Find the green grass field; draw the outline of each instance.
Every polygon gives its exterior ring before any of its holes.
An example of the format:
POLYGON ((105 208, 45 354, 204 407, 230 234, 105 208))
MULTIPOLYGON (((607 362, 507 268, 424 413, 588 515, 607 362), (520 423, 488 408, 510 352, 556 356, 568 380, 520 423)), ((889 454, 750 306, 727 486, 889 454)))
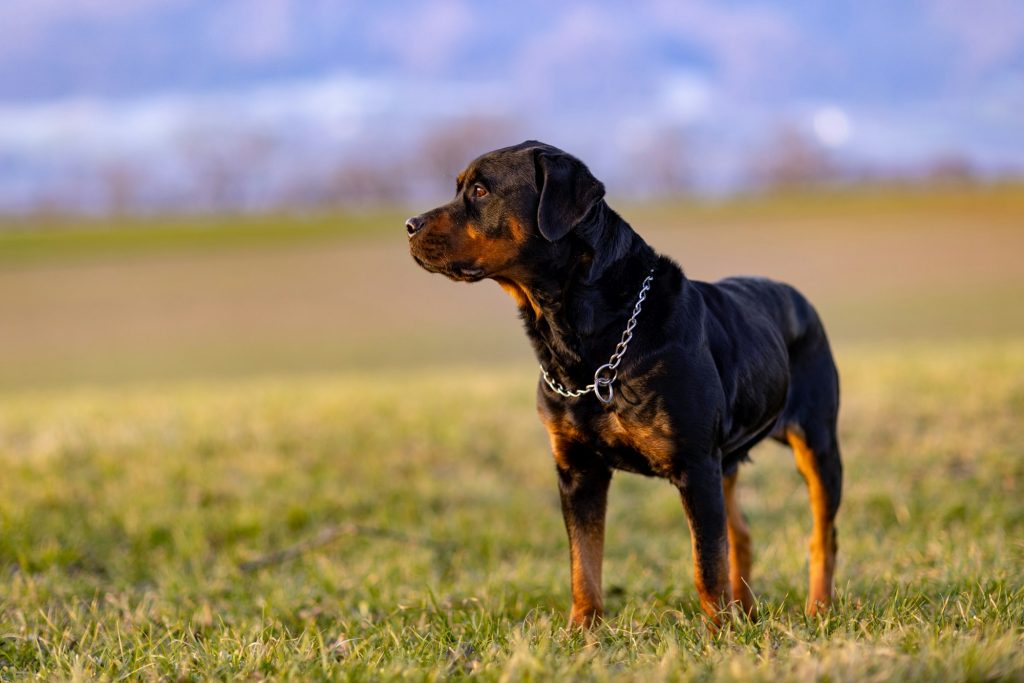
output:
POLYGON ((605 567, 608 620, 590 633, 568 632, 568 553, 547 439, 532 407, 536 374, 511 306, 495 286, 457 286, 416 271, 390 215, 349 230, 348 222, 289 235, 290 219, 249 242, 235 234, 237 223, 211 224, 201 238, 169 228, 160 237, 141 237, 129 226, 1 235, 0 308, 0 679, 150 680, 455 678, 475 674, 490 680, 1024 680, 1024 419, 1024 279, 1016 248, 1024 245, 1024 191, 1004 189, 958 195, 792 198, 682 209, 639 207, 633 223, 698 277, 753 271, 787 278, 811 294, 833 332, 843 382, 842 439, 847 481, 839 522, 838 605, 825 619, 804 618, 809 518, 804 487, 787 449, 765 444, 741 472, 740 493, 755 542, 754 586, 762 617, 712 633, 704 626, 693 585, 688 531, 678 495, 667 483, 619 473, 611 493, 605 567))
POLYGON ((4 567, 0 675, 57 678, 310 678, 399 676, 442 678, 478 671, 489 677, 775 680, 782 678, 1013 680, 1024 676, 1024 457, 1024 345, 1008 344, 896 353, 849 353, 841 356, 846 395, 842 427, 848 481, 840 523, 839 605, 822 621, 803 617, 808 519, 803 486, 785 449, 765 445, 741 475, 741 493, 756 539, 755 587, 763 617, 713 635, 703 626, 693 586, 685 520, 675 491, 663 482, 620 474, 613 485, 606 564, 610 619, 589 635, 567 633, 567 554, 550 458, 531 404, 532 376, 517 372, 396 375, 144 386, 32 394, 0 403, 0 445, 6 474, 0 481, 0 558, 4 567))

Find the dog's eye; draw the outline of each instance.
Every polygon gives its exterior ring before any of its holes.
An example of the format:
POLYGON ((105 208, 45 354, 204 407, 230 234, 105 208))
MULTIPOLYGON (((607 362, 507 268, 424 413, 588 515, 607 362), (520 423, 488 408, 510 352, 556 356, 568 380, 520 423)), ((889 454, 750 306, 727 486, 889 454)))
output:
POLYGON ((475 184, 472 189, 472 196, 475 198, 482 198, 488 194, 488 190, 479 184, 475 184))

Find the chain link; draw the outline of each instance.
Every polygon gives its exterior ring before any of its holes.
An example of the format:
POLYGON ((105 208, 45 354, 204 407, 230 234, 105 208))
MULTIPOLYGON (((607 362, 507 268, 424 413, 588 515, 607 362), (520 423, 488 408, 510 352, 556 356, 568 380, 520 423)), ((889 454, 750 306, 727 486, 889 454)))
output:
POLYGON ((608 404, 613 400, 614 393, 613 384, 617 379, 617 370, 632 338, 643 303, 653 281, 653 267, 644 281, 631 316, 626 325, 621 338, 608 362, 597 369, 594 374, 594 382, 581 389, 570 390, 551 378, 549 374, 541 364, 540 368, 543 379, 554 392, 566 398, 577 398, 592 391, 601 403, 608 404))

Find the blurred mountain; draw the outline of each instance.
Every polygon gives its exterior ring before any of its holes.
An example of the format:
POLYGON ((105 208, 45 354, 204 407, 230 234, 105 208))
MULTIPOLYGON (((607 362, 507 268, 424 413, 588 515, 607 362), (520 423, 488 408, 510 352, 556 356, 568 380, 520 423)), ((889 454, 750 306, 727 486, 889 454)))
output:
POLYGON ((478 152, 531 137, 548 141, 582 156, 616 193, 642 196, 684 192, 720 192, 773 181, 772 169, 786 168, 784 181, 928 174, 930 166, 955 167, 983 177, 1022 172, 1024 162, 1024 5, 1015 0, 843 1, 824 3, 809 0, 652 2, 472 3, 459 0, 371 3, 316 0, 10 0, 0 4, 0 211, 261 208, 286 204, 405 200, 448 193, 456 171, 478 152), (793 173, 792 158, 828 172, 793 173))

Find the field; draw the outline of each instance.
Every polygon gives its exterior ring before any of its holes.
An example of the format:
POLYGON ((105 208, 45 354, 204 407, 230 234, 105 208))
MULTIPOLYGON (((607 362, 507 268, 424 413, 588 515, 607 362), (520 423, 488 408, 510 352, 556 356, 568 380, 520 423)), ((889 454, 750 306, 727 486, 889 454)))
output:
POLYGON ((605 574, 609 619, 591 633, 567 632, 568 560, 551 460, 532 403, 536 373, 510 303, 495 286, 458 286, 417 271, 406 254, 399 215, 286 217, 158 224, 12 226, 0 239, 0 679, 444 679, 476 674, 488 679, 709 680, 1019 680, 1024 678, 1024 398, 1024 188, 1008 187, 905 194, 885 191, 623 209, 634 225, 699 278, 754 271, 788 279, 815 299, 834 337, 843 383, 842 438, 847 484, 839 520, 838 605, 825 619, 805 619, 807 497, 788 450, 765 444, 741 473, 740 494, 755 539, 754 587, 763 617, 711 633, 703 623, 693 585, 687 527, 677 493, 665 482, 618 474, 611 492, 605 574))

